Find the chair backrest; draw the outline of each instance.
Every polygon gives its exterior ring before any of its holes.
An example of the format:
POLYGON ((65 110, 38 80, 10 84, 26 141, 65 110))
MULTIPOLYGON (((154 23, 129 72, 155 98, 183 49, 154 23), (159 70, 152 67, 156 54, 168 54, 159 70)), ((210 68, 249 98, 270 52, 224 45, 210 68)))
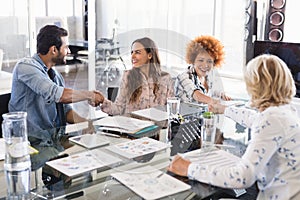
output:
POLYGON ((11 95, 9 92, 8 94, 0 95, 0 138, 4 137, 3 136, 2 131, 2 123, 3 119, 2 114, 8 113, 9 112, 8 109, 8 105, 11 95))
POLYGON ((112 100, 110 101, 114 102, 118 94, 118 92, 119 88, 117 87, 108 87, 107 90, 107 96, 108 100, 112 100))

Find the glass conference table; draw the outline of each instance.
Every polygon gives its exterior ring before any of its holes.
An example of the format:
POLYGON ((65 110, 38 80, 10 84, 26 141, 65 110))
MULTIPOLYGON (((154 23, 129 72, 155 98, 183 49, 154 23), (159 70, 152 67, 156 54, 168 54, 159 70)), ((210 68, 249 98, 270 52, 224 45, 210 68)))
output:
MULTIPOLYGON (((234 191, 229 189, 224 189, 216 187, 171 174, 166 169, 170 162, 170 147, 157 152, 134 158, 127 158, 116 154, 102 147, 96 148, 107 154, 118 158, 120 160, 112 164, 71 176, 67 176, 46 164, 47 161, 59 158, 77 155, 78 153, 91 151, 95 149, 88 149, 70 142, 68 138, 75 134, 82 134, 82 130, 76 133, 66 134, 66 127, 48 130, 44 130, 42 134, 49 133, 51 136, 48 141, 42 141, 31 138, 33 142, 30 144, 40 152, 31 156, 32 167, 31 186, 31 199, 116 199, 144 199, 111 176, 112 173, 121 172, 145 166, 150 166, 174 177, 190 185, 191 189, 164 197, 159 199, 218 199, 221 197, 228 197, 232 198, 239 195, 234 191)), ((109 145, 130 141, 131 139, 124 137, 112 137, 103 135, 104 139, 109 141, 109 145)), ((255 199, 256 191, 250 188, 251 190, 237 199, 255 199)), ((0 171, 0 181, 2 186, 6 186, 4 178, 3 164, 1 164, 0 171)), ((0 192, 0 199, 6 199, 6 191, 5 187, 1 187, 0 192)), ((158 131, 161 132, 166 131, 164 128, 158 131)), ((239 142, 235 144, 241 145, 239 142)), ((80 161, 85 163, 85 160, 80 161)), ((242 147, 236 147, 241 149, 242 147)))

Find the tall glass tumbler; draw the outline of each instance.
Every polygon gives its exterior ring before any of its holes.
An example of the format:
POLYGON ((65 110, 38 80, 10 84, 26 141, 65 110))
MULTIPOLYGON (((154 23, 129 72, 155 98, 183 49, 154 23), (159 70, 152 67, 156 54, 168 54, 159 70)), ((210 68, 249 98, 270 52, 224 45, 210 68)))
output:
POLYGON ((178 117, 180 110, 180 99, 176 97, 170 97, 168 98, 167 99, 167 104, 168 122, 168 131, 166 135, 166 142, 169 143, 171 142, 172 135, 171 124, 172 121, 178 119, 178 117))
POLYGON ((202 116, 202 120, 203 120, 201 128, 201 149, 206 150, 207 150, 213 147, 215 142, 216 132, 216 115, 215 115, 211 112, 204 112, 202 116))
POLYGON ((27 129, 27 125, 26 121, 27 113, 25 112, 10 112, 2 115, 4 120, 3 119, 2 126, 3 135, 5 142, 5 158, 4 167, 7 189, 7 199, 27 199, 30 195, 30 181, 31 163, 28 148, 27 129))

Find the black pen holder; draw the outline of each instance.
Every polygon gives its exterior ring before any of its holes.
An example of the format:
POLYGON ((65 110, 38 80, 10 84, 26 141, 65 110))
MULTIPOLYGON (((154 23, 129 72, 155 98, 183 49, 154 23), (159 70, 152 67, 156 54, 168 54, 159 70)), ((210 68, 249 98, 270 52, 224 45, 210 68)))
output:
POLYGON ((197 149, 201 148, 201 132, 202 118, 200 117, 190 117, 181 122, 178 120, 171 120, 169 123, 169 137, 171 140, 171 156, 175 155, 178 153, 183 153, 197 149))

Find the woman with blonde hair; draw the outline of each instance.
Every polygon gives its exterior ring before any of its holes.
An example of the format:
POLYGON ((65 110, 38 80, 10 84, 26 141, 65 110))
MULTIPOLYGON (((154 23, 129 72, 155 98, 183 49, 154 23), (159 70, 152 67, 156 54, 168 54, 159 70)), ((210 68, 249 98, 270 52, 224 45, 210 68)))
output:
MULTIPOLYGON (((186 71, 178 75, 176 79, 175 86, 175 94, 183 101, 187 102, 191 102, 210 103, 212 100, 212 95, 208 95, 209 89, 212 89, 213 84, 216 84, 215 79, 211 76, 207 76, 214 70, 212 69, 220 68, 224 61, 224 47, 220 41, 214 37, 209 35, 205 35, 197 37, 193 40, 187 45, 186 54, 186 62, 190 65, 186 71)), ((225 100, 229 100, 230 98, 223 94, 222 97, 225 100)), ((223 92, 220 85, 216 88, 221 92, 223 92)))
POLYGON ((260 55, 249 62, 244 72, 244 76, 247 90, 251 98, 251 106, 255 109, 249 109, 232 106, 227 107, 218 103, 209 105, 210 110, 216 113, 222 113, 245 126, 251 128, 251 139, 243 156, 242 161, 233 166, 220 166, 213 169, 207 168, 201 163, 193 163, 178 156, 174 159, 168 169, 177 174, 204 182, 208 180, 211 184, 226 188, 245 188, 250 187, 256 180, 258 185, 259 193, 257 199, 300 199, 300 158, 300 119, 295 108, 290 104, 293 96, 295 95, 295 87, 293 78, 287 66, 281 59, 276 56, 270 55, 260 55))

